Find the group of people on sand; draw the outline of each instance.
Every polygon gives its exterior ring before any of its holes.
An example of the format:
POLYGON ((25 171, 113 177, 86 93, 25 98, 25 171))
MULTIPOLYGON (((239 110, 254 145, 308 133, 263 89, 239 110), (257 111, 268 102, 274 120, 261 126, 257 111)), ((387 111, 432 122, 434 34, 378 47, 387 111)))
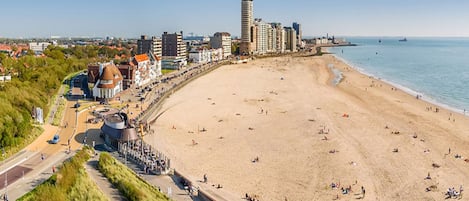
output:
MULTIPOLYGON (((433 108, 434 107, 430 106, 425 108, 427 109, 425 110, 429 111, 433 111, 433 108)), ((437 113, 439 112, 439 108, 437 107, 434 108, 435 109, 434 112, 437 113)))
POLYGON ((461 184, 460 187, 459 191, 456 191, 454 187, 450 188, 449 187, 446 193, 446 196, 448 196, 444 199, 455 198, 461 198, 462 196, 463 188, 461 184))
POLYGON ((248 201, 259 201, 259 197, 258 199, 259 196, 255 195, 249 195, 247 192, 245 195, 245 199, 248 201))
POLYGON ((251 161, 254 163, 259 162, 259 157, 257 156, 251 161))
MULTIPOLYGON (((352 185, 350 185, 347 187, 342 187, 340 186, 340 182, 336 183, 332 182, 330 186, 331 186, 332 189, 339 189, 340 187, 340 192, 344 195, 351 194, 349 193, 353 192, 352 190, 352 185)), ((365 196, 365 189, 362 185, 361 188, 361 193, 363 199, 365 196)), ((335 200, 339 199, 339 195, 337 193, 335 200)), ((356 180, 354 185, 358 184, 358 183, 356 180)))

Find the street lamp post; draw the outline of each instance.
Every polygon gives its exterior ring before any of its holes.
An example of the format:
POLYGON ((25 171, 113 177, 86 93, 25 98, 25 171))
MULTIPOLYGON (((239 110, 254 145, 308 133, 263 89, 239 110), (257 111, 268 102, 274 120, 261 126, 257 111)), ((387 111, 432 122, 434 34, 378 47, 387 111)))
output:
POLYGON ((76 128, 77 128, 78 120, 78 109, 75 110, 76 114, 75 127, 76 128))

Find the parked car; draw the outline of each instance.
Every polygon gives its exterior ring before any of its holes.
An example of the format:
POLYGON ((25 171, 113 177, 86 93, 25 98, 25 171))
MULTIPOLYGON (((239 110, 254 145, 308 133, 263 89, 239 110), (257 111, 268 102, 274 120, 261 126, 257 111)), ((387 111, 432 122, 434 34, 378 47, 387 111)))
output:
POLYGON ((59 142, 60 138, 59 134, 55 134, 52 140, 50 140, 50 143, 53 144, 57 144, 59 142))

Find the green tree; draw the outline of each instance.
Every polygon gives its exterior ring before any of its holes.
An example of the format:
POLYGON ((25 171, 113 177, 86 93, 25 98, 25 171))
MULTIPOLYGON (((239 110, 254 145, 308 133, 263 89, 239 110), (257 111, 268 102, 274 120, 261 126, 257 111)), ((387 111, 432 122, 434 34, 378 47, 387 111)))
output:
POLYGON ((35 54, 35 52, 33 50, 29 49, 27 51, 27 55, 32 56, 36 55, 35 54))
POLYGON ((2 60, 5 60, 7 57, 8 56, 4 53, 0 53, 0 63, 4 61, 2 60))

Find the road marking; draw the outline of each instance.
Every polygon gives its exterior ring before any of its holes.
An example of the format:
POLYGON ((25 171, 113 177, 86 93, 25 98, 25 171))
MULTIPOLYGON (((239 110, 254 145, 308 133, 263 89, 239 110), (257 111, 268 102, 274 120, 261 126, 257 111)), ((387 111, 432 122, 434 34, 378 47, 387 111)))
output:
POLYGON ((18 162, 11 166, 0 172, 0 175, 4 174, 6 172, 22 163, 28 159, 27 157, 25 158, 24 158, 18 162))

